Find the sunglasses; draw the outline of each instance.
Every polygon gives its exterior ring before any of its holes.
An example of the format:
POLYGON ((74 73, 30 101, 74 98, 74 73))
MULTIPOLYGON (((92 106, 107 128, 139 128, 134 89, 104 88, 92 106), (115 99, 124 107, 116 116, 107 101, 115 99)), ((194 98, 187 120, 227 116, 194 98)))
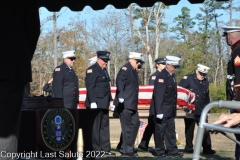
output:
POLYGON ((205 73, 201 73, 203 72, 198 71, 200 75, 204 77, 208 75, 205 73))
POLYGON ((69 57, 67 58, 71 60, 71 61, 76 60, 76 57, 69 57))
POLYGON ((224 32, 222 36, 224 37, 228 35, 228 33, 224 32))
POLYGON ((180 65, 171 65, 175 68, 173 69, 177 69, 180 68, 180 65))
POLYGON ((106 63, 108 62, 108 59, 100 59, 106 63))

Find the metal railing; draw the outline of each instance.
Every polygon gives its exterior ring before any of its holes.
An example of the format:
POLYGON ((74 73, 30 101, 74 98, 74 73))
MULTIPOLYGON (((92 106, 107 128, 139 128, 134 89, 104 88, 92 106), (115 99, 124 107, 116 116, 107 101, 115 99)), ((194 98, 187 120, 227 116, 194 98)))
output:
POLYGON ((240 102, 232 101, 225 101, 219 100, 221 101, 217 101, 210 103, 205 107, 204 108, 201 115, 197 133, 194 150, 193 157, 192 159, 195 160, 199 160, 200 158, 200 151, 201 149, 204 132, 205 129, 212 131, 217 131, 221 133, 228 138, 239 144, 240 144, 240 142, 235 139, 231 137, 225 133, 223 132, 235 133, 240 134, 240 129, 238 128, 230 128, 224 127, 221 125, 217 125, 206 123, 207 115, 208 114, 210 109, 217 106, 220 108, 237 109, 235 110, 240 109, 240 102))

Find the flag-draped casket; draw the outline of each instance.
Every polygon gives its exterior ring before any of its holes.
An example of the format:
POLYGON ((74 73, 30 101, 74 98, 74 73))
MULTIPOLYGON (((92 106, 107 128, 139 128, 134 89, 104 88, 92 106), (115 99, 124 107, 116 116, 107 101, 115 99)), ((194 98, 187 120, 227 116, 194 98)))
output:
MULTIPOLYGON (((179 86, 177 88, 178 92, 178 96, 177 103, 179 106, 185 106, 189 108, 194 110, 194 105, 192 104, 195 99, 195 94, 192 92, 186 89, 179 86)), ((138 106, 139 108, 144 107, 149 107, 151 102, 154 85, 140 85, 139 88, 139 95, 138 106)), ((86 92, 87 94, 86 88, 80 88, 79 91, 79 108, 85 108, 84 104, 85 102, 86 96, 86 92)), ((114 86, 111 87, 111 93, 114 100, 116 92, 116 87, 114 86)))

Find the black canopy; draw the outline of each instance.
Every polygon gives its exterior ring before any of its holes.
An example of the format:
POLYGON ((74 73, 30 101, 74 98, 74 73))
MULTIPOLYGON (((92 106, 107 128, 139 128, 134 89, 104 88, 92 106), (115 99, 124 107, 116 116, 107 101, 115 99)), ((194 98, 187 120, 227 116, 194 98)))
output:
MULTIPOLYGON (((92 9, 97 10, 103 9, 108 5, 110 4, 119 9, 123 8, 127 8, 131 3, 135 3, 142 7, 148 7, 152 6, 157 2, 161 2, 156 0, 39 0, 39 7, 45 7, 50 11, 59 11, 62 7, 66 6, 72 10, 73 11, 82 11, 85 6, 91 6, 92 9)), ((174 5, 178 4, 179 0, 162 0, 161 3, 162 2, 166 5, 174 5)), ((198 3, 202 3, 205 1, 203 0, 189 0, 190 3, 194 4, 198 3)), ((219 1, 224 1, 222 0, 216 0, 219 1)))

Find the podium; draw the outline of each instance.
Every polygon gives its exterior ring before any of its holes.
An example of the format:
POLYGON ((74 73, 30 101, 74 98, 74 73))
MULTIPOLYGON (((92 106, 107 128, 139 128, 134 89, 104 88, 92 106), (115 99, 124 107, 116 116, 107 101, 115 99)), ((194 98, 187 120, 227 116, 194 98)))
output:
POLYGON ((92 129, 93 123, 99 111, 98 109, 94 110, 84 109, 68 109, 60 107, 60 108, 56 107, 52 108, 44 107, 34 107, 30 105, 32 107, 23 107, 21 111, 21 124, 19 136, 18 153, 36 153, 35 158, 44 158, 49 159, 51 155, 46 155, 49 153, 56 157, 51 158, 59 158, 59 154, 67 152, 76 153, 77 151, 77 143, 78 129, 82 128, 83 133, 84 147, 84 153, 92 150, 92 129))

